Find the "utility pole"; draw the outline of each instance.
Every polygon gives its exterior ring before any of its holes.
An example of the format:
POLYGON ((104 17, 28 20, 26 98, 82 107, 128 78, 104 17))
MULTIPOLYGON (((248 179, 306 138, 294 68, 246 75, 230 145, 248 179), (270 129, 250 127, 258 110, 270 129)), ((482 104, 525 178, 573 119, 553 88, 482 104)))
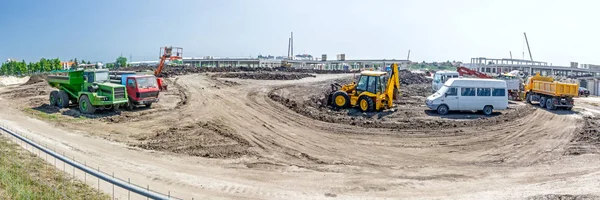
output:
POLYGON ((407 61, 411 60, 410 59, 410 55, 411 51, 410 48, 408 52, 407 61))
POLYGON ((290 37, 291 43, 291 58, 293 61, 294 56, 293 41, 294 43, 293 38, 293 32, 291 32, 291 39, 290 37))
POLYGON ((509 50, 510 58, 511 59, 513 59, 512 54, 511 50, 510 52, 509 50))

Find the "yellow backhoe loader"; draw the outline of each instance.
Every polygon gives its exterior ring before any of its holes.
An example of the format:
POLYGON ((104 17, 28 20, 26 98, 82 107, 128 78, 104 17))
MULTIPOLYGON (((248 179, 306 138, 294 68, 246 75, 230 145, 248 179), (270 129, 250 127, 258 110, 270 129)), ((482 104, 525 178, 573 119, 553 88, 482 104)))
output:
POLYGON ((346 85, 341 85, 336 83, 331 85, 331 91, 326 95, 327 104, 339 109, 358 106, 361 111, 364 112, 380 111, 384 109, 388 109, 393 107, 393 100, 397 99, 399 95, 400 85, 400 78, 398 66, 395 62, 391 67, 391 72, 373 71, 363 71, 358 79, 358 83, 354 82, 346 85))

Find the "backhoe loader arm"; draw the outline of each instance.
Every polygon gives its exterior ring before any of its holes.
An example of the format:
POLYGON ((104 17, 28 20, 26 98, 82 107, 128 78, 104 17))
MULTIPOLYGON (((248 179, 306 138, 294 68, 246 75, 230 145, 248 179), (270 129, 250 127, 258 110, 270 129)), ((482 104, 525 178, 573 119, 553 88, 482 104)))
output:
POLYGON ((390 109, 393 105, 393 100, 397 99, 399 94, 398 93, 400 90, 400 76, 397 63, 393 63, 391 66, 392 73, 389 78, 387 83, 386 90, 387 95, 388 99, 387 104, 388 102, 388 106, 390 109))

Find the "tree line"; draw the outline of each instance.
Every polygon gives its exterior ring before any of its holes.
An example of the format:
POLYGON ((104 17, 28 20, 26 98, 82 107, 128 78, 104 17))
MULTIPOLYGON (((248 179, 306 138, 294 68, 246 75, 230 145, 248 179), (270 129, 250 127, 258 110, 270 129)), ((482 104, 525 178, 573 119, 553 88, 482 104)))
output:
POLYGON ((47 59, 43 58, 38 62, 31 62, 27 63, 23 60, 19 62, 20 61, 11 61, 4 63, 0 66, 0 75, 12 75, 19 76, 26 75, 34 73, 48 72, 54 70, 62 70, 61 62, 58 58, 52 59, 47 59))
MULTIPOLYGON (((39 62, 32 62, 26 63, 24 60, 20 61, 11 60, 5 63, 0 66, 0 75, 9 76, 22 76, 31 74, 49 72, 57 70, 63 70, 63 66, 61 64, 61 60, 57 58, 51 59, 41 58, 39 62)), ((127 66, 127 59, 121 56, 117 58, 115 63, 109 63, 105 65, 106 68, 123 67, 127 66)), ((79 61, 76 58, 69 61, 74 63, 70 67, 70 69, 75 69, 81 64, 91 64, 91 62, 83 60, 79 61)))

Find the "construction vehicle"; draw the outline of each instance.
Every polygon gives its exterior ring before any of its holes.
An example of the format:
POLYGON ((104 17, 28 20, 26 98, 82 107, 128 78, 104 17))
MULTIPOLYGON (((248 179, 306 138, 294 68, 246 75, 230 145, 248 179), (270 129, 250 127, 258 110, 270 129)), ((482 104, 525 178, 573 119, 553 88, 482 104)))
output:
POLYGON ((58 89, 50 93, 49 100, 51 106, 57 106, 61 108, 65 108, 69 106, 70 102, 73 104, 78 104, 79 109, 82 113, 91 114, 98 110, 110 109, 117 110, 122 106, 127 105, 128 99, 125 86, 118 84, 110 83, 108 70, 104 69, 100 69, 98 70, 81 70, 69 71, 67 76, 61 76, 57 75, 53 76, 48 76, 47 81, 50 86, 58 89))
POLYGON ((397 63, 392 64, 390 73, 379 71, 362 71, 358 79, 358 83, 354 82, 346 85, 341 85, 336 83, 331 85, 331 91, 326 94, 327 104, 339 109, 358 106, 361 111, 364 112, 380 111, 383 109, 388 109, 393 107, 393 100, 395 100, 399 97, 400 83, 400 77, 397 63))
POLYGON ((125 108, 128 110, 132 110, 140 105, 144 105, 145 107, 150 108, 152 104, 159 101, 159 89, 156 76, 152 75, 138 75, 134 72, 122 71, 116 71, 114 72, 110 72, 110 78, 112 83, 120 84, 125 86, 129 99, 128 103, 125 108))
MULTIPOLYGON (((160 75, 164 67, 167 60, 171 61, 175 60, 179 60, 182 59, 182 53, 183 49, 180 47, 165 46, 160 48, 160 61, 157 70, 155 70, 154 74, 156 77, 160 77, 160 75), (173 55, 173 50, 175 50, 175 55, 173 55)), ((166 92, 167 88, 167 84, 164 80, 163 78, 157 78, 157 82, 159 87, 161 91, 165 90, 166 92)))
POLYGON ((578 91, 579 86, 576 84, 557 82, 551 77, 540 76, 537 72, 536 75, 527 79, 524 86, 524 90, 526 102, 530 104, 534 101, 538 101, 540 106, 549 110, 553 110, 561 107, 566 109, 571 110, 574 105, 573 97, 577 97, 579 92, 578 91))
MULTIPOLYGON (((512 72, 501 75, 494 78, 506 81, 507 86, 508 96, 514 100, 521 100, 521 93, 520 91, 522 90, 521 86, 523 81, 518 77, 514 75, 513 76, 513 72, 518 74, 518 72, 512 71, 512 72)), ((493 79, 494 77, 491 76, 481 72, 467 68, 463 66, 459 66, 458 68, 457 66, 457 71, 461 77, 473 77, 485 79, 493 79)))

